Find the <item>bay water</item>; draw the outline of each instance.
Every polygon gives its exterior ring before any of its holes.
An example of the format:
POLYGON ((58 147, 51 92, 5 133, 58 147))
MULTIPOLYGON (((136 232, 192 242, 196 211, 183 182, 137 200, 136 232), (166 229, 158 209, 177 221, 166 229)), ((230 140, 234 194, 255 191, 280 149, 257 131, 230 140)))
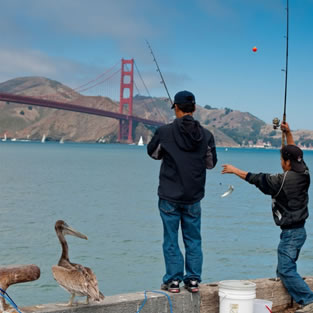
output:
MULTIPOLYGON (((69 294, 58 286, 52 275, 51 266, 57 264, 61 254, 61 248, 54 229, 55 222, 61 219, 77 230, 88 236, 88 241, 67 235, 70 260, 92 268, 98 279, 100 289, 104 295, 109 295, 147 290, 159 289, 164 273, 164 263, 162 251, 162 227, 157 205, 157 191, 160 162, 149 158, 144 147, 115 144, 42 143, 26 142, 0 142, 0 265, 19 264, 35 264, 41 268, 41 277, 36 281, 14 285, 8 288, 8 293, 19 306, 61 302, 68 302, 69 294)), ((238 177, 220 174, 222 164, 229 163, 250 172, 281 172, 279 150, 224 148, 218 148, 218 163, 215 169, 207 172, 206 195, 202 202, 202 229, 204 260, 203 271, 203 284, 231 279, 248 279, 275 277, 277 257, 276 250, 279 240, 280 229, 273 222, 271 211, 271 199, 238 177), (230 185, 234 185, 234 192, 226 198, 220 198, 230 185)), ((298 263, 299 273, 304 276, 313 274, 313 217, 309 217, 306 227, 308 238, 302 250, 298 263)), ((304 151, 304 159, 309 167, 313 169, 313 151, 304 151)), ((312 200, 312 188, 310 188, 310 197, 312 200)), ((312 214, 312 201, 309 206, 312 214)))

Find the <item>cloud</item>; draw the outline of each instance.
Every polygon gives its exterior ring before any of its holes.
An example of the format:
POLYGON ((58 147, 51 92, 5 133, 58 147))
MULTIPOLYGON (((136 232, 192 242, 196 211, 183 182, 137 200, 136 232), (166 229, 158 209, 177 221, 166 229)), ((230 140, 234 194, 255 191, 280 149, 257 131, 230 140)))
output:
MULTIPOLYGON (((0 51, 0 82, 19 77, 28 76, 40 76, 59 81, 59 82, 72 88, 80 86, 94 79, 107 70, 98 66, 93 66, 77 62, 60 57, 52 57, 39 51, 34 50, 7 48, 2 47, 0 51)), ((146 70, 142 70, 139 65, 138 69, 150 94, 155 95, 166 95, 164 87, 160 82, 161 80, 159 75, 154 68, 146 70)), ((119 93, 120 73, 116 73, 111 79, 100 85, 87 91, 88 95, 96 95, 100 94, 106 96, 112 97, 117 99, 119 93)), ((185 82, 190 81, 190 77, 184 74, 182 74, 166 71, 162 73, 167 85, 170 89, 176 89, 177 85, 181 85, 185 82)), ((138 74, 137 67, 134 70, 134 79, 140 93, 147 96, 145 87, 138 74)), ((116 72, 121 67, 118 62, 111 71, 100 79, 86 87, 93 85, 116 72)), ((134 92, 137 93, 136 86, 134 92)), ((109 65, 113 67, 114 63, 109 65)))
POLYGON ((74 86, 81 84, 82 80, 86 80, 97 75, 105 69, 76 62, 59 57, 52 57, 42 52, 36 50, 18 49, 5 47, 7 48, 2 47, 0 51, 0 66, 1 70, 0 77, 1 81, 23 76, 40 76, 52 79, 58 80, 62 83, 74 86))
POLYGON ((141 0, 135 0, 131 1, 125 0, 114 1, 104 0, 93 0, 89 1, 81 0, 46 1, 38 0, 30 0, 26 2, 19 0, 11 0, 8 4, 7 2, 2 10, 1 16, 22 16, 24 19, 39 23, 43 22, 49 25, 54 31, 74 34, 81 36, 101 36, 106 35, 120 38, 129 37, 145 36, 155 32, 155 31, 144 12, 149 12, 158 11, 157 3, 141 0), (18 13, 13 13, 18 7, 18 13))
POLYGON ((48 58, 38 51, 21 51, 23 50, 16 51, 0 49, 0 65, 2 73, 26 73, 39 75, 54 75, 56 71, 56 68, 51 62, 48 58))
POLYGON ((6 42, 15 47, 22 46, 31 49, 35 47, 42 49, 50 49, 50 53, 57 49, 61 52, 58 45, 61 41, 65 47, 79 40, 86 50, 88 43, 99 46, 107 44, 114 48, 119 55, 134 57, 140 56, 147 59, 145 39, 164 38, 169 32, 169 26, 174 15, 173 9, 167 7, 163 1, 130 0, 120 0, 116 1, 106 0, 73 0, 53 1, 31 0, 26 1, 20 0, 10 0, 1 5, 0 18, 1 29, 7 30, 2 35, 5 39, 1 42, 6 42), (51 47, 51 42, 55 42, 55 47, 51 47))

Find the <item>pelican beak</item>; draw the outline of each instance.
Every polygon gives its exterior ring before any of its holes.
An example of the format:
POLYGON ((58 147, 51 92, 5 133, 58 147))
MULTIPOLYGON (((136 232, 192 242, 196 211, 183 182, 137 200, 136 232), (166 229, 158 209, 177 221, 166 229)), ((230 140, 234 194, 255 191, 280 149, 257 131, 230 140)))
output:
POLYGON ((71 227, 67 225, 64 225, 63 232, 64 235, 70 235, 81 238, 87 240, 88 240, 88 237, 85 235, 77 231, 71 227))

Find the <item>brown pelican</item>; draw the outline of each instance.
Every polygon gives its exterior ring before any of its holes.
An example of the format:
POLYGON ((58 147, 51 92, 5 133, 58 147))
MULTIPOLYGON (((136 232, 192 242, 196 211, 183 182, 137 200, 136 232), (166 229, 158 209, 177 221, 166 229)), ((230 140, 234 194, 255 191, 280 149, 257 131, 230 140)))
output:
POLYGON ((99 291, 98 284, 96 277, 92 270, 79 264, 71 263, 69 259, 68 250, 68 245, 65 239, 65 235, 70 235, 85 239, 89 239, 85 235, 75 230, 68 225, 62 220, 58 220, 55 224, 55 230, 61 244, 62 248, 62 254, 60 259, 58 265, 52 266, 52 270, 54 278, 59 284, 62 287, 70 293, 71 295, 70 299, 67 305, 72 306, 75 296, 87 296, 85 304, 88 304, 90 299, 94 301, 99 301, 105 298, 104 297, 103 294, 99 291))

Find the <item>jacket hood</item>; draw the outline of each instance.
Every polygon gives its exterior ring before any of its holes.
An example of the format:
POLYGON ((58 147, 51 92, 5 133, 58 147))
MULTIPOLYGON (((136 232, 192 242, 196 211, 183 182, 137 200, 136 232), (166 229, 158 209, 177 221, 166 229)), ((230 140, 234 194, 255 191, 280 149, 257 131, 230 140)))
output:
POLYGON ((204 135, 202 127, 198 121, 194 120, 191 115, 186 115, 181 118, 176 118, 173 123, 173 132, 174 138, 178 146, 182 149, 186 151, 191 151, 195 150, 202 140, 204 135))

